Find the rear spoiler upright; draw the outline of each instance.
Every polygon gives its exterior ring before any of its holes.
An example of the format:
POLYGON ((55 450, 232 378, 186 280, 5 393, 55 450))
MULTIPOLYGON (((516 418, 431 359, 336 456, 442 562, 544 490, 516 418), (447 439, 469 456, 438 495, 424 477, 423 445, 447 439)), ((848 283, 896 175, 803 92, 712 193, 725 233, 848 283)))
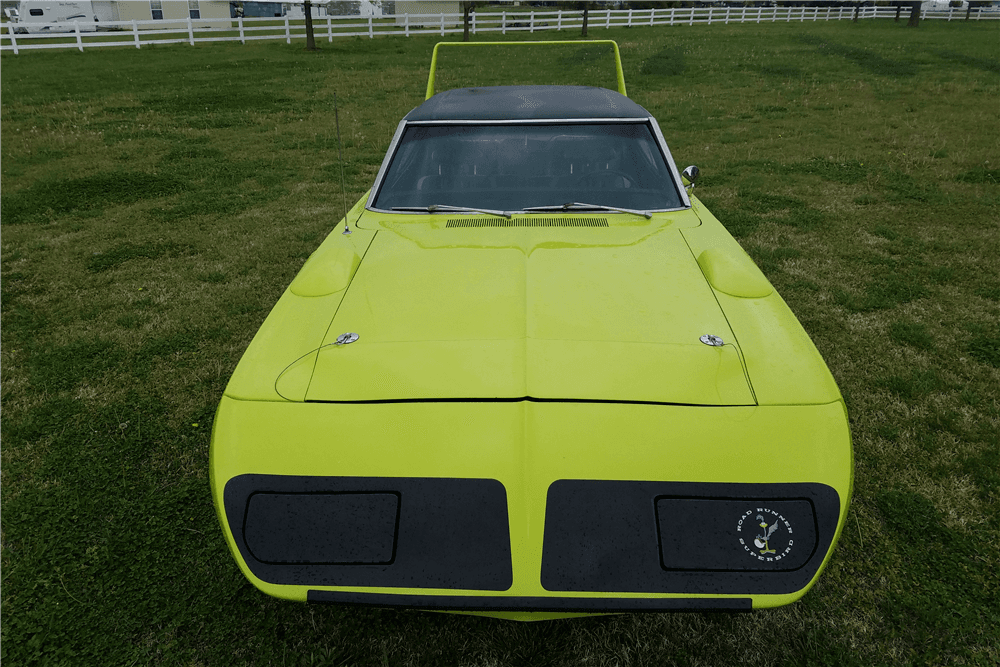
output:
POLYGON ((612 40, 591 40, 587 41, 524 41, 502 42, 438 42, 433 49, 425 100, 429 99, 435 94, 435 75, 437 63, 438 51, 442 46, 453 47, 511 46, 569 45, 599 45, 603 44, 612 46, 614 55, 618 88, 618 92, 627 97, 625 84, 619 49, 617 43, 612 40))

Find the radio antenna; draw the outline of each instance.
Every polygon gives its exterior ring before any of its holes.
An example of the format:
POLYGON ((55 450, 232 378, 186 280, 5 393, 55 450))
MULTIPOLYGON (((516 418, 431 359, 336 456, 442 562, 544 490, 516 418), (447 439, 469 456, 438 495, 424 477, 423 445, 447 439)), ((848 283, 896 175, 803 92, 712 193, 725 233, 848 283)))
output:
POLYGON ((338 154, 339 158, 341 175, 342 193, 344 205, 344 218, 345 226, 343 234, 352 234, 349 228, 345 181, 341 142, 341 137, 339 127, 339 117, 337 105, 337 99, 336 92, 334 92, 335 119, 338 142, 338 154))

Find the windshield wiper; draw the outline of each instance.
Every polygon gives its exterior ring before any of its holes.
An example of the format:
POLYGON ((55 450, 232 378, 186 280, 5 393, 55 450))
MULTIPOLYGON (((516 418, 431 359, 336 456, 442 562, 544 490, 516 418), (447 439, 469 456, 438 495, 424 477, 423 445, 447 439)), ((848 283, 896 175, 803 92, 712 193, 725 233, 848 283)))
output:
POLYGON ((448 212, 474 212, 500 216, 510 219, 512 217, 510 213, 502 211, 461 206, 456 206, 435 204, 426 207, 416 206, 410 206, 392 207, 392 211, 424 211, 432 213, 439 211, 448 212))
POLYGON ((577 202, 570 202, 565 204, 559 205, 528 207, 523 209, 524 212, 541 211, 563 211, 587 209, 598 210, 605 210, 640 215, 648 219, 652 217, 651 213, 647 211, 628 209, 598 204, 593 204, 577 202))

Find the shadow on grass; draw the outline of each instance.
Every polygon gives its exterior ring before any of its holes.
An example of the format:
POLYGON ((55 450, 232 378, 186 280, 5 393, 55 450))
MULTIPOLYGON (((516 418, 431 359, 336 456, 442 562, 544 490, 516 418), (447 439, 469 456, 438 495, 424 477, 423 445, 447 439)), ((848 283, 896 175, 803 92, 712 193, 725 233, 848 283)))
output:
POLYGON ((891 375, 879 381, 880 385, 907 401, 911 401, 927 394, 945 389, 945 384, 936 370, 932 369, 924 370, 913 369, 907 375, 891 375))
POLYGON ((888 59, 871 50, 848 46, 826 41, 814 35, 802 35, 797 39, 802 43, 814 46, 822 54, 843 57, 869 72, 876 75, 894 77, 911 77, 917 73, 917 69, 912 63, 888 59))
POLYGON ((77 211, 95 211, 112 204, 121 205, 172 194, 182 190, 185 184, 173 176, 119 171, 115 172, 104 172, 80 178, 40 181, 13 193, 3 195, 0 201, 0 214, 5 224, 18 224, 47 221, 49 216, 70 213, 77 211))
POLYGON ((934 53, 943 59, 987 72, 997 73, 1000 74, 1000 60, 989 58, 982 58, 947 50, 936 50, 934 53))
POLYGON ((996 602, 998 591, 996 574, 990 571, 982 554, 985 545, 975 537, 945 526, 940 512, 930 500, 915 491, 881 491, 875 501, 888 529, 899 537, 894 540, 901 563, 887 588, 881 610, 916 653, 910 657, 924 664, 977 664, 989 654, 988 643, 994 641, 980 633, 983 627, 999 627, 1000 615, 996 602))
POLYGON ((890 335, 896 342, 914 347, 925 351, 932 352, 935 348, 935 343, 925 324, 906 320, 897 320, 890 325, 890 335))
POLYGON ((852 312, 868 312, 889 309, 928 296, 929 292, 915 272, 905 269, 903 273, 883 272, 876 278, 868 282, 863 292, 859 293, 836 288, 833 292, 835 302, 852 312))
POLYGON ((640 68, 640 74, 650 76, 675 76, 683 74, 686 69, 686 64, 683 49, 679 47, 669 47, 661 50, 643 62, 640 68))
POLYGON ((191 254, 195 251, 191 245, 169 242, 149 242, 140 244, 122 243, 113 248, 89 258, 86 263, 87 270, 92 273, 104 272, 118 267, 131 260, 138 259, 154 260, 165 256, 172 257, 187 254, 191 254))
POLYGON ((30 376, 33 386, 44 392, 56 392, 71 389, 85 380, 98 378, 118 364, 125 357, 124 352, 112 342, 96 337, 75 341, 65 345, 35 351, 29 358, 30 376))

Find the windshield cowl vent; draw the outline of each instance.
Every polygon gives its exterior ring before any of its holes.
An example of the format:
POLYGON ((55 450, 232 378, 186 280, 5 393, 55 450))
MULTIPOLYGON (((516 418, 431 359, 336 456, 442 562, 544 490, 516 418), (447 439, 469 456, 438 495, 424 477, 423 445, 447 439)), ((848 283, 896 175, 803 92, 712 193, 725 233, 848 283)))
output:
POLYGON ((482 217, 449 219, 446 224, 446 228, 519 227, 610 227, 607 218, 601 217, 577 217, 571 218, 526 216, 509 219, 498 217, 482 217))

